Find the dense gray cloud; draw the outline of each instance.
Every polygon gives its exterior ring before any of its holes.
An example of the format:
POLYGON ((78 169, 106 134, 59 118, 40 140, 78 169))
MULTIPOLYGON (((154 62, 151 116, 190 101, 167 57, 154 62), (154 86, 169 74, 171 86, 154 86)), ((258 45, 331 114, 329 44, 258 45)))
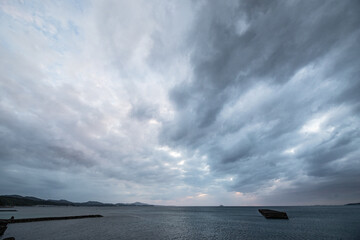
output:
POLYGON ((358 116, 358 70, 360 66, 358 55, 360 51, 358 27, 360 23, 358 3, 346 1, 320 2, 266 2, 243 1, 230 4, 210 4, 205 6, 196 23, 194 38, 195 45, 192 60, 194 67, 194 77, 190 83, 179 84, 170 91, 170 98, 178 109, 175 123, 171 123, 163 136, 175 146, 179 144, 189 148, 199 149, 208 156, 211 169, 216 174, 233 174, 236 180, 231 189, 243 192, 253 192, 275 179, 297 182, 298 174, 320 177, 297 187, 299 192, 309 184, 313 186, 318 181, 325 181, 322 186, 329 190, 323 196, 339 191, 346 196, 352 195, 354 190, 360 187, 356 174, 359 170, 356 166, 356 157, 343 163, 338 170, 336 162, 356 152, 359 145, 358 116), (307 143, 313 136, 303 136, 299 132, 306 122, 320 114, 329 111, 335 116, 343 108, 349 108, 340 116, 328 119, 318 134, 322 135, 327 126, 334 126, 334 132, 326 134, 312 145, 307 143), (330 189, 331 183, 343 182, 344 175, 350 176, 347 183, 353 187, 335 186, 330 189), (306 145, 290 152, 293 156, 284 156, 283 152, 299 144, 306 145))
POLYGON ((43 4, 38 2, 28 3, 4 2, 0 4, 0 148, 0 193, 34 195, 46 198, 65 198, 78 201, 93 199, 109 202, 124 201, 144 201, 162 204, 197 205, 240 204, 323 204, 356 201, 360 198, 359 164, 360 128, 360 82, 359 78, 360 60, 360 4, 356 1, 228 1, 224 2, 208 1, 157 1, 139 1, 111 1, 72 3, 68 2, 43 4))

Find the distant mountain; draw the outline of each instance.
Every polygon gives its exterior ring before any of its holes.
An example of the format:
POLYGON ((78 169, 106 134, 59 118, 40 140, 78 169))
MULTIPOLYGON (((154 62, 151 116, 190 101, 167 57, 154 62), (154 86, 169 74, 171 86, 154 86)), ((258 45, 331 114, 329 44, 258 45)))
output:
POLYGON ((49 199, 48 201, 50 201, 57 204, 64 205, 72 205, 73 203, 69 201, 63 199, 59 200, 53 200, 49 199))
POLYGON ((74 204, 79 204, 79 206, 115 206, 115 204, 108 203, 104 203, 96 201, 87 201, 89 202, 80 203, 76 203, 74 204))
POLYGON ((349 204, 344 204, 347 205, 360 205, 360 203, 347 203, 349 204))
POLYGON ((0 196, 0 206, 25 206, 44 205, 58 205, 56 206, 73 205, 71 204, 64 204, 63 202, 59 202, 51 200, 45 200, 33 197, 28 196, 22 197, 24 196, 14 195, 2 195, 4 196, 0 196))
POLYGON ((134 202, 136 203, 120 203, 114 204, 117 206, 154 206, 149 204, 138 202, 134 202))
POLYGON ((50 200, 52 199, 46 200, 30 196, 10 195, 3 195, 1 196, 0 197, 0 206, 34 206, 38 205, 59 206, 154 206, 144 203, 137 202, 133 203, 116 203, 118 204, 105 203, 94 201, 90 201, 82 203, 71 202, 66 200, 60 199, 62 200, 50 200))

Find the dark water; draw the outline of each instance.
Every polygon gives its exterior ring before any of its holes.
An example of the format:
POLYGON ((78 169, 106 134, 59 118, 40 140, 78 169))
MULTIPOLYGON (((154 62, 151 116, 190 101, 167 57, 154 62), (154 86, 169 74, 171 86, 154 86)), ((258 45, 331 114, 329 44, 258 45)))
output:
POLYGON ((27 239, 42 240, 57 239, 77 240, 114 239, 356 239, 360 239, 360 206, 317 206, 315 207, 272 207, 271 209, 286 211, 291 220, 267 220, 258 213, 256 207, 118 207, 19 207, 17 212, 0 212, 0 218, 7 218, 13 215, 17 218, 77 215, 96 214, 102 214, 104 218, 41 222, 10 224, 3 238, 13 236, 18 240, 27 239))

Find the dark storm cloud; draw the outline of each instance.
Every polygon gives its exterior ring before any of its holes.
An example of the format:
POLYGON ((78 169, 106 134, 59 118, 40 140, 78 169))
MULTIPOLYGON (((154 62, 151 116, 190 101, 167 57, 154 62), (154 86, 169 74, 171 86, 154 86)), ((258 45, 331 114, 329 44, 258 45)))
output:
MULTIPOLYGON (((211 169, 215 175, 232 174, 236 176, 236 181, 229 189, 252 193, 274 179, 295 180, 301 172, 306 176, 315 176, 324 178, 329 182, 345 182, 355 188, 359 186, 357 180, 350 177, 345 181, 340 180, 348 174, 345 169, 338 169, 337 175, 332 174, 335 170, 331 163, 345 159, 356 151, 359 144, 358 130, 359 126, 358 103, 359 75, 360 31, 359 1, 315 1, 311 2, 297 1, 280 2, 248 1, 233 2, 224 4, 216 3, 207 3, 199 13, 192 37, 189 41, 193 48, 192 61, 194 65, 194 75, 190 83, 179 84, 172 89, 169 96, 178 110, 176 122, 167 126, 163 135, 164 141, 171 141, 174 146, 197 149, 208 156, 211 169), (337 119, 330 119, 327 124, 335 127, 334 133, 311 145, 305 143, 310 139, 299 133, 304 125, 318 114, 340 106, 346 107, 350 110, 337 119), (298 144, 304 144, 301 155, 284 156, 284 151, 298 144), (227 108, 237 102, 243 102, 242 108, 234 109, 231 115, 225 115, 227 108), (319 73, 314 72, 303 78, 299 72, 304 69, 319 69, 319 73), (296 73, 305 80, 295 82, 296 73), (253 104, 248 98, 255 99, 253 104), (240 24, 241 32, 236 24, 240 24), (265 85, 265 89, 257 88, 265 85)), ((347 167, 352 166, 359 172, 356 158, 352 158, 342 163, 347 167)), ((324 192, 330 194, 330 189, 325 185, 318 184, 313 189, 321 189, 324 185, 324 192)), ((345 183, 336 185, 332 191, 339 191, 345 183)), ((298 189, 305 188, 301 184, 298 189)))
POLYGON ((106 1, 80 4, 48 5, 41 6, 12 3, 0 3, 0 70, 0 193, 15 193, 50 198, 76 198, 71 200, 85 201, 89 198, 108 201, 107 197, 112 199, 133 201, 159 200, 161 204, 220 204, 228 198, 229 204, 296 204, 341 203, 359 198, 360 183, 356 176, 359 171, 360 119, 360 71, 360 3, 356 1, 181 1, 157 1, 153 3, 138 1, 106 1))
MULTIPOLYGON (((202 9, 195 31, 195 39, 190 39, 195 43, 193 60, 195 67, 195 77, 191 84, 177 87, 170 93, 170 97, 180 109, 187 105, 195 114, 200 129, 214 122, 218 114, 230 96, 231 88, 236 88, 236 94, 240 94, 248 88, 251 82, 266 81, 273 83, 283 83, 289 80, 294 73, 302 67, 323 57, 333 49, 348 41, 357 29, 360 22, 357 12, 359 6, 354 6, 346 2, 330 1, 325 4, 319 1, 310 3, 302 2, 294 2, 283 4, 276 2, 269 4, 260 4, 249 1, 249 3, 234 3, 233 5, 209 4, 202 9), (240 37, 236 32, 234 24, 243 18, 248 19, 249 28, 240 37)), ((355 45, 353 50, 358 50, 355 45)))
POLYGON ((349 158, 350 165, 346 163, 323 170, 322 176, 314 177, 310 177, 306 179, 298 180, 293 186, 276 189, 273 193, 264 195, 269 202, 269 204, 280 205, 285 204, 318 204, 319 202, 336 203, 344 203, 351 202, 359 198, 360 190, 360 182, 358 177, 359 167, 358 155, 358 151, 349 158))

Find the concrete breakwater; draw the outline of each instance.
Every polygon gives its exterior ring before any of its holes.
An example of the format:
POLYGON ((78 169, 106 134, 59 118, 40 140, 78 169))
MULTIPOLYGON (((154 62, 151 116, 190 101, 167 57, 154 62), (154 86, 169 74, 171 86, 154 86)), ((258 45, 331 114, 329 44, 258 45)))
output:
POLYGON ((95 218, 104 217, 101 215, 81 215, 79 216, 73 216, 55 217, 51 217, 33 218, 13 219, 6 220, 8 224, 17 223, 36 222, 40 221, 44 221, 63 220, 79 219, 88 218, 95 218))
POLYGON ((32 218, 14 219, 14 217, 13 217, 9 219, 0 219, 0 236, 2 236, 5 232, 7 228, 7 224, 20 223, 34 222, 43 221, 63 220, 79 219, 88 218, 95 218, 104 217, 101 215, 81 215, 79 216, 73 216, 53 217, 48 217, 36 218, 32 218))

